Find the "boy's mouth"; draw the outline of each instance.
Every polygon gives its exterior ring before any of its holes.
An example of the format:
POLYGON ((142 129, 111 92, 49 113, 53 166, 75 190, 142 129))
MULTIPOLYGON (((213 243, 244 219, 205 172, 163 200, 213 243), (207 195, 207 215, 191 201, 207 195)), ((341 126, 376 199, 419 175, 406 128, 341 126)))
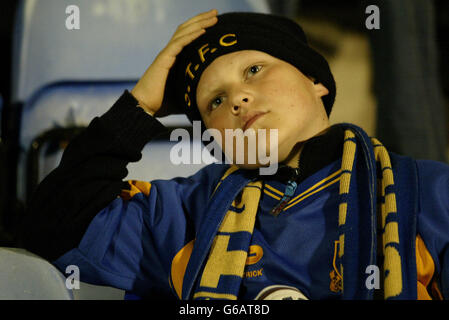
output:
POLYGON ((267 113, 268 112, 257 112, 253 114, 251 114, 246 117, 247 119, 243 127, 243 131, 245 131, 256 121, 261 117, 267 113))

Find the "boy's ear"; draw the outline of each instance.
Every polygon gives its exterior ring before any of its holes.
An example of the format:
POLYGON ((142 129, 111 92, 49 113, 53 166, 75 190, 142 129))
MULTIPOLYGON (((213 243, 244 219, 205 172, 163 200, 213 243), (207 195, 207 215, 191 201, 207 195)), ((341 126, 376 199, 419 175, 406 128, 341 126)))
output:
POLYGON ((329 94, 329 90, 321 83, 314 83, 314 85, 315 91, 320 98, 324 96, 329 94))
POLYGON ((326 95, 329 94, 329 90, 321 83, 317 80, 310 76, 309 77, 309 78, 313 83, 314 88, 317 95, 317 96, 321 98, 321 97, 326 95))

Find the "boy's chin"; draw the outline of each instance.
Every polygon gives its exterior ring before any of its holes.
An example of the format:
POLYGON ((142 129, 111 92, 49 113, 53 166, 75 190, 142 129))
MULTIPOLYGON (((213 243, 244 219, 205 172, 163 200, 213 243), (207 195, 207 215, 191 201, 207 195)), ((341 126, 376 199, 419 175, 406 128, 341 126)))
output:
POLYGON ((258 163, 254 164, 248 164, 244 163, 246 164, 234 164, 238 167, 243 169, 252 170, 263 168, 266 168, 272 166, 277 166, 277 163, 261 164, 258 163))
POLYGON ((234 164, 238 167, 242 169, 248 170, 252 170, 256 171, 257 170, 259 175, 264 176, 270 176, 276 174, 278 167, 278 163, 270 163, 269 165, 255 164, 234 164))
POLYGON ((264 166, 260 164, 236 164, 236 166, 243 169, 252 170, 258 169, 264 166))

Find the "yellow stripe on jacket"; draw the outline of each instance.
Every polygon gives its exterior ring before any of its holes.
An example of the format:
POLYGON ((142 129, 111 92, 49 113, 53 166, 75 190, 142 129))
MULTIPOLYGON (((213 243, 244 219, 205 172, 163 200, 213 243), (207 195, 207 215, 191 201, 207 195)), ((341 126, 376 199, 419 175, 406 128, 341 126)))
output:
POLYGON ((417 235, 416 240, 416 256, 417 278, 417 300, 430 300, 434 299, 443 300, 441 292, 435 279, 434 279, 435 265, 433 259, 420 235, 417 235), (430 294, 428 288, 432 289, 430 294))
POLYGON ((149 196, 151 188, 151 183, 149 182, 133 180, 128 180, 130 181, 127 181, 130 187, 129 191, 125 189, 121 191, 120 197, 124 200, 129 200, 137 194, 142 193, 146 196, 149 196))

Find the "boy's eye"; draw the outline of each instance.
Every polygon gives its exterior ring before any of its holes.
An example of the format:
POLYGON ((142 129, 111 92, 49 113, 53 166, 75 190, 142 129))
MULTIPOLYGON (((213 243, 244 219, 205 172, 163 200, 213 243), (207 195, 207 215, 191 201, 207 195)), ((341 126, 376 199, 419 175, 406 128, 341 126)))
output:
POLYGON ((248 68, 248 76, 251 76, 255 74, 261 70, 262 66, 258 65, 253 65, 248 68))
POLYGON ((209 109, 212 110, 216 109, 219 106, 223 103, 223 101, 222 97, 216 97, 210 102, 209 107, 209 109))

